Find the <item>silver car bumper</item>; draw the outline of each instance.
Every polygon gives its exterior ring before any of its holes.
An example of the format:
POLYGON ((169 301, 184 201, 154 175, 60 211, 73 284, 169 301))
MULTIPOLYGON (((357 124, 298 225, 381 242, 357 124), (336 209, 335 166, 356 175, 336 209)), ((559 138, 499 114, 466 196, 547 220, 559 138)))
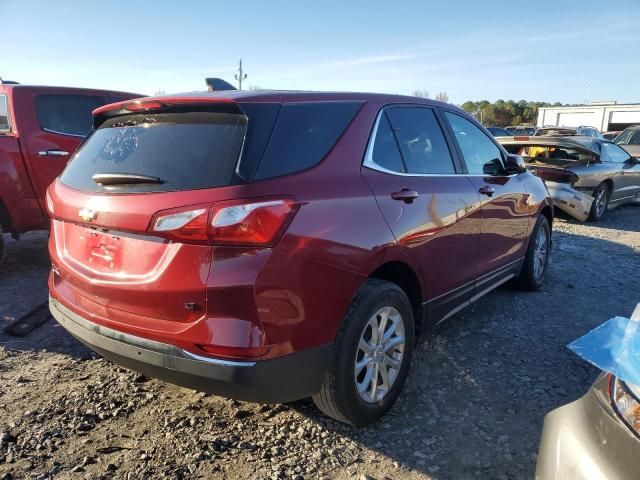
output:
POLYGON ((547 181, 545 182, 556 207, 580 221, 584 221, 588 218, 594 198, 573 188, 567 184, 547 181))
POLYGON ((581 399, 552 411, 546 416, 539 451, 535 479, 540 480, 627 480, 640 477, 640 441, 619 418, 612 408, 608 392, 610 376, 602 374, 596 381, 590 390, 581 399))

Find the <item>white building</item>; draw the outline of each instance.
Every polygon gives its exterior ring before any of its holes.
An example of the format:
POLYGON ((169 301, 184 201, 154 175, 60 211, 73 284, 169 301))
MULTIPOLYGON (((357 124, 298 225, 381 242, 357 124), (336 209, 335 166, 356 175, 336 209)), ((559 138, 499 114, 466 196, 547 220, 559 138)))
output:
POLYGON ((617 104, 614 102, 603 102, 601 103, 593 103, 585 106, 563 107, 540 107, 538 114, 537 126, 563 126, 570 127, 589 126, 594 127, 602 132, 622 130, 631 125, 636 125, 640 124, 640 104, 617 104))

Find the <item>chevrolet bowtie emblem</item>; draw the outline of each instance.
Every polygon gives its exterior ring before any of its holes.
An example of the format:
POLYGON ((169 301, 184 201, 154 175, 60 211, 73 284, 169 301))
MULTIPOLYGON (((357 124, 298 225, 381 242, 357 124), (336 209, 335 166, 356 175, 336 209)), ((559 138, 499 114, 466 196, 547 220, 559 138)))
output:
POLYGON ((79 215, 81 219, 88 222, 94 220, 97 216, 97 212, 93 210, 87 208, 83 208, 79 211, 79 215))

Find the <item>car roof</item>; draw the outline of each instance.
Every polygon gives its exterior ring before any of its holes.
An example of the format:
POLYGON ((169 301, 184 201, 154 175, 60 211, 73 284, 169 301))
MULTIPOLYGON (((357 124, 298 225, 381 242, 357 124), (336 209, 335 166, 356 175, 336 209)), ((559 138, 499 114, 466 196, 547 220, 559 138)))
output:
MULTIPOLYGON (((371 102, 383 105, 396 103, 401 104, 422 104, 430 106, 439 106, 449 108, 469 117, 468 113, 454 105, 425 98, 392 94, 359 92, 329 92, 278 90, 228 90, 226 91, 198 91, 149 97, 139 100, 143 103, 163 103, 167 105, 188 105, 214 103, 243 103, 258 102, 262 103, 344 101, 371 102)), ((124 107, 130 100, 106 105, 95 110, 93 114, 98 115, 124 107)))
POLYGON ((453 105, 425 98, 393 94, 358 92, 320 91, 272 90, 226 90, 224 91, 197 91, 166 95, 152 98, 164 98, 185 97, 201 99, 205 101, 217 98, 246 101, 255 100, 265 101, 269 100, 276 101, 321 101, 325 100, 362 101, 370 101, 375 100, 387 103, 395 102, 402 103, 420 103, 453 107, 457 109, 453 105))

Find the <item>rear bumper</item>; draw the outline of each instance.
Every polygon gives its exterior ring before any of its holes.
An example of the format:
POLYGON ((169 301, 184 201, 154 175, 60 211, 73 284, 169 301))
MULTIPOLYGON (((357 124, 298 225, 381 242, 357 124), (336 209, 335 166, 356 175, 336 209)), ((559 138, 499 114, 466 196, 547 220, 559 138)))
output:
POLYGON ((325 371, 327 367, 332 346, 329 344, 269 360, 257 361, 235 361, 199 356, 175 346, 128 334, 96 324, 72 312, 51 296, 49 304, 52 315, 69 333, 93 350, 111 361, 142 374, 185 387, 235 399, 263 403, 284 403, 311 396, 320 390, 325 371))
POLYGON ((640 458, 640 441, 618 417, 611 406, 608 393, 609 375, 601 375, 590 390, 581 398, 576 401, 552 411, 546 416, 539 451, 535 479, 540 480, 563 480, 567 479, 582 480, 600 479, 619 480, 638 478, 638 458, 640 458))
POLYGON ((594 198, 573 188, 567 184, 545 181, 546 184, 555 206, 566 213, 581 221, 585 221, 588 218, 594 198))

